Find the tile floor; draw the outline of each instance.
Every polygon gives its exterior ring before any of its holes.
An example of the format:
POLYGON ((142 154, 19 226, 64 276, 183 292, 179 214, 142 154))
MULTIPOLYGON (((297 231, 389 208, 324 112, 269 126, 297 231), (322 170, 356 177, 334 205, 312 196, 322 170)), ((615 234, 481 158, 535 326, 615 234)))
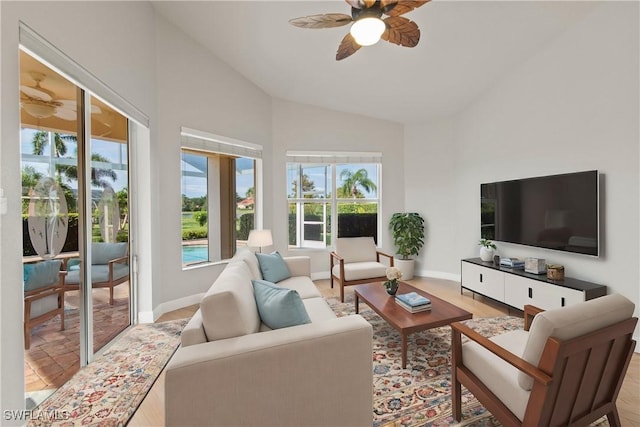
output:
MULTIPOLYGON (((25 390, 30 393, 46 390, 57 389, 76 373, 80 369, 79 356, 79 342, 80 336, 79 313, 79 300, 78 291, 65 292, 65 329, 60 332, 60 320, 59 316, 43 324, 37 326, 31 330, 31 345, 29 350, 25 350, 25 390)), ((94 347, 97 351, 129 325, 129 287, 127 282, 117 286, 115 290, 113 307, 109 305, 109 289, 93 289, 94 347)))

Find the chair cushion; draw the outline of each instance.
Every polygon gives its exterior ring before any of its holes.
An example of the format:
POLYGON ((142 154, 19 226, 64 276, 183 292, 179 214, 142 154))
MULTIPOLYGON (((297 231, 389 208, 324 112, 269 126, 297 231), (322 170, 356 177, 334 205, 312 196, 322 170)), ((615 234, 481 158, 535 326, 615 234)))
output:
POLYGON ((91 252, 92 264, 95 265, 108 264, 112 260, 125 256, 127 252, 127 242, 115 243, 94 242, 91 247, 91 252))
POLYGON ((289 289, 283 288, 271 282, 264 280, 252 280, 255 296, 255 300, 262 322, 271 329, 277 329, 306 324, 311 322, 304 305, 297 291, 289 289))
POLYGON ((288 278, 292 276, 291 275, 285 262, 281 255, 277 251, 270 254, 256 253, 256 256, 259 264, 263 279, 270 282, 275 283, 288 278))
MULTIPOLYGON (((101 283, 108 282, 109 276, 109 269, 108 265, 91 265, 91 277, 92 283, 101 283)), ((113 270, 113 279, 114 281, 129 275, 129 266, 126 264, 118 263, 114 263, 113 270)), ((79 275, 80 273, 79 268, 68 271, 65 280, 65 284, 74 285, 79 284, 79 275)))
POLYGON ((57 260, 53 259, 35 263, 25 264, 23 266, 24 291, 29 291, 53 285, 59 280, 59 275, 61 264, 61 260, 57 260))
POLYGON ((335 239, 335 252, 344 259, 345 264, 349 263, 370 261, 374 262, 377 260, 376 247, 373 237, 352 237, 348 238, 339 238, 335 239))
MULTIPOLYGON (((561 340, 566 340, 578 337, 601 328, 612 325, 629 318, 633 315, 635 306, 631 301, 619 294, 612 294, 566 307, 550 310, 537 314, 531 324, 529 338, 523 353, 522 358, 537 367, 548 337, 554 337, 561 340)), ((523 373, 519 373, 519 385, 526 390, 530 390, 533 386, 533 378, 523 373)))
POLYGON ((259 329, 260 319, 256 305, 249 267, 244 262, 234 262, 227 266, 204 296, 200 304, 203 325, 208 342, 212 341, 255 333, 259 329))
MULTIPOLYGON (((521 421, 524 417, 530 392, 520 387, 518 383, 518 376, 519 370, 473 341, 469 341, 462 345, 462 356, 463 364, 481 380, 521 421)), ((511 331, 489 339, 517 356, 521 356, 529 334, 522 330, 511 331)))
MULTIPOLYGON (((386 272, 387 266, 381 263, 375 262, 358 262, 350 264, 344 264, 345 278, 343 279, 349 281, 354 280, 369 279, 367 278, 386 280, 386 272)), ((336 277, 340 278, 340 270, 339 265, 335 265, 331 273, 336 277)))

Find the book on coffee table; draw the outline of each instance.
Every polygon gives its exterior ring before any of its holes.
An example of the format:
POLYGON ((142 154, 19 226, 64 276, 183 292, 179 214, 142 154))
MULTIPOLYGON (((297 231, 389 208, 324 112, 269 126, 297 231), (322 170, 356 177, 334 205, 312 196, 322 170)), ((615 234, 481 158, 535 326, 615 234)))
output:
POLYGON ((415 307, 422 306, 427 304, 431 304, 430 299, 421 295, 416 292, 409 292, 411 293, 399 294, 396 295, 396 300, 398 300, 410 307, 415 307))
POLYGON ((416 313, 420 312, 429 311, 431 310, 431 304, 425 304, 413 307, 410 306, 406 304, 400 300, 396 298, 396 303, 404 309, 412 313, 416 313))

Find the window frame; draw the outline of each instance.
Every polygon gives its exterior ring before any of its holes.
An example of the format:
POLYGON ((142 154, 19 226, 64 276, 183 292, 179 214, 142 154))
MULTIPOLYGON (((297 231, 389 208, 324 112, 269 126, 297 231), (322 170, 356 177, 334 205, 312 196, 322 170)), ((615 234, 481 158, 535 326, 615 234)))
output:
POLYGON ((294 164, 296 171, 295 179, 300 183, 296 189, 296 197, 290 197, 290 184, 288 176, 286 181, 287 215, 289 215, 291 203, 296 205, 296 244, 287 246, 292 250, 329 249, 334 247, 335 237, 332 237, 330 245, 325 244, 327 231, 332 236, 337 236, 338 228, 338 205, 346 203, 354 203, 358 204, 377 203, 377 247, 382 247, 382 225, 380 220, 382 216, 382 158, 381 153, 360 152, 317 152, 287 151, 286 169, 288 174, 294 164), (355 166, 359 164, 374 165, 376 169, 376 197, 354 198, 340 198, 337 193, 338 185, 337 168, 342 165, 351 165, 355 166), (322 204, 325 217, 323 224, 323 245, 315 245, 307 246, 303 240, 303 226, 308 223, 304 218, 304 205, 309 203, 322 204), (304 169, 311 167, 329 167, 329 178, 331 182, 331 187, 328 195, 325 187, 324 197, 304 197, 302 181, 304 169), (331 222, 330 230, 326 230, 326 211, 329 211, 331 222))
MULTIPOLYGON (((207 157, 207 169, 211 171, 211 166, 213 155, 250 159, 254 161, 254 228, 258 229, 263 227, 263 177, 262 154, 263 149, 261 145, 185 127, 181 127, 180 138, 180 161, 182 161, 182 154, 186 152, 207 157)), ((207 239, 209 259, 205 261, 188 264, 182 264, 182 237, 180 238, 181 246, 181 264, 183 270, 196 268, 228 262, 229 258, 223 257, 221 253, 218 259, 212 259, 212 253, 219 244, 220 230, 213 228, 212 218, 219 218, 221 214, 221 207, 218 198, 211 197, 210 189, 214 179, 208 171, 207 176, 207 213, 208 219, 207 223, 208 231, 207 239)), ((181 166, 180 180, 182 185, 183 174, 181 166)), ((182 190, 180 196, 180 206, 182 206, 182 190)), ((180 230, 182 230, 182 214, 180 220, 180 230)))

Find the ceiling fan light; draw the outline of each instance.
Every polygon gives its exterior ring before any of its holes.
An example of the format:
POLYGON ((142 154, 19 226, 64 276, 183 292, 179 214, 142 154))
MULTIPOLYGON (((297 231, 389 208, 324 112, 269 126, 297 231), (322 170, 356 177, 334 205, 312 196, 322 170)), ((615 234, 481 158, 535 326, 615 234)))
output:
POLYGON ((37 101, 38 100, 29 100, 27 101, 22 101, 21 104, 23 109, 30 115, 36 118, 41 119, 50 117, 55 114, 57 108, 53 105, 37 101))
POLYGON ((369 17, 360 19, 354 22, 350 30, 351 35, 352 35, 357 43, 362 46, 369 46, 378 42, 386 27, 385 23, 377 17, 369 17))

